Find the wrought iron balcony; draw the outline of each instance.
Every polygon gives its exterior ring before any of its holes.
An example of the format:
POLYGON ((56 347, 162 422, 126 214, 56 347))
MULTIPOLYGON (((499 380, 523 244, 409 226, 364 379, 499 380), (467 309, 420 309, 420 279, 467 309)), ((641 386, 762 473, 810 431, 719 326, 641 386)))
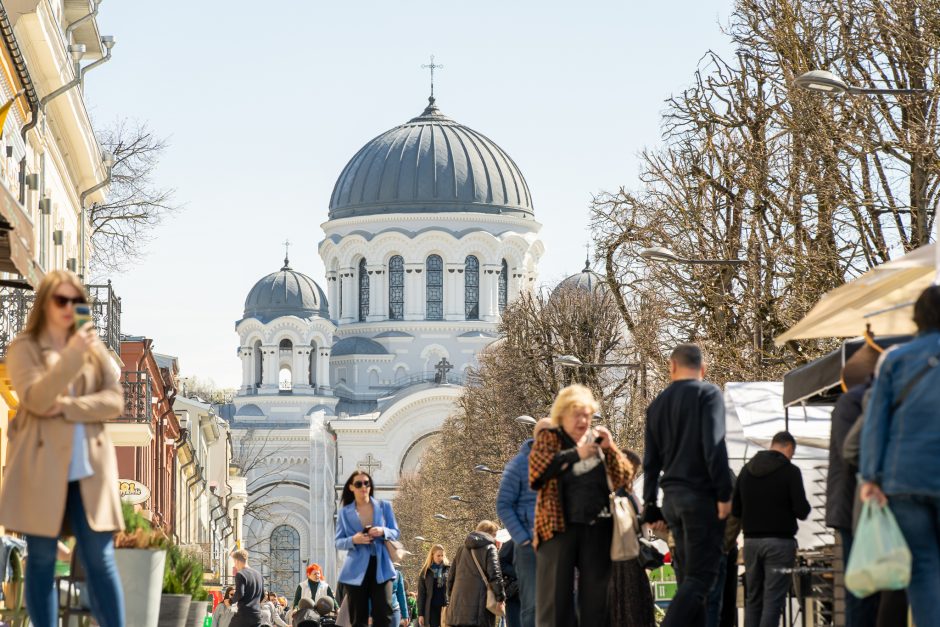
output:
POLYGON ((92 316, 100 337, 106 346, 117 354, 120 354, 121 346, 121 299, 115 295, 110 279, 105 285, 87 285, 86 289, 91 300, 92 316))
POLYGON ((121 381, 124 391, 124 411, 119 421, 150 423, 153 417, 152 406, 152 386, 150 378, 146 371, 123 371, 121 381))
POLYGON ((0 359, 5 359, 8 345, 23 329, 35 298, 35 292, 30 290, 6 287, 0 287, 0 359))

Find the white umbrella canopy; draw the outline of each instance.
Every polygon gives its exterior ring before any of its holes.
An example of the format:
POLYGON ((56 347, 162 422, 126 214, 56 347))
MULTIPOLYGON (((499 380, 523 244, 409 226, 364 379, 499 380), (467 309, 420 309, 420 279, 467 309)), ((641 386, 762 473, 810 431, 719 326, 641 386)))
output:
POLYGON ((911 318, 913 303, 925 288, 931 285, 937 273, 936 244, 929 244, 872 269, 860 277, 826 293, 809 313, 795 325, 774 340, 778 347, 791 340, 800 339, 861 336, 867 324, 871 324, 873 332, 880 336, 912 334, 917 330, 911 318))

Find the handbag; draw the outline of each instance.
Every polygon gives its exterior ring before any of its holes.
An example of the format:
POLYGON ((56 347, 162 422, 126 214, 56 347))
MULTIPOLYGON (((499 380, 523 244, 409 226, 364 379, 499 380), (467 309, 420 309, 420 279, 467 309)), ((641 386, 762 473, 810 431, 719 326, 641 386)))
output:
POLYGON ((613 520, 613 534, 610 547, 610 556, 612 561, 626 561, 637 558, 640 554, 639 527, 635 511, 628 496, 618 496, 615 492, 611 492, 609 509, 613 520))
POLYGON ((661 568, 665 562, 665 557, 650 539, 640 537, 638 541, 639 543, 639 553, 638 560, 641 566, 646 570, 655 570, 661 568))
POLYGON ((407 556, 412 554, 406 550, 404 546, 400 541, 388 539, 384 543, 393 563, 402 563, 407 556))
POLYGON ((500 617, 504 616, 505 608, 503 603, 498 600, 476 556, 472 549, 468 549, 479 573, 484 582, 486 589, 486 609, 495 616, 500 617))

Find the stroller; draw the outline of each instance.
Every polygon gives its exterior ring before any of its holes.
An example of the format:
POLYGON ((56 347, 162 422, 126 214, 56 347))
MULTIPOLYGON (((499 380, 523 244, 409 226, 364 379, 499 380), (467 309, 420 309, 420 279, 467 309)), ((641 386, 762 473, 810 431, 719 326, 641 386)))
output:
POLYGON ((333 603, 331 599, 327 598, 322 598, 315 603, 309 599, 301 599, 295 612, 291 620, 291 627, 332 627, 336 625, 335 620, 333 603))

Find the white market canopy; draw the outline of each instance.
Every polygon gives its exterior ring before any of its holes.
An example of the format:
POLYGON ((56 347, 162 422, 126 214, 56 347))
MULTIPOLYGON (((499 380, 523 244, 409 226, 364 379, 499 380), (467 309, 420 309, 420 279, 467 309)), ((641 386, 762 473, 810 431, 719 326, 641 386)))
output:
POLYGON ((937 272, 936 244, 928 244, 901 257, 873 268, 861 276, 825 294, 810 312, 794 326, 776 338, 775 343, 779 346, 791 340, 800 339, 861 336, 869 323, 877 336, 913 334, 916 330, 912 320, 912 304, 923 290, 931 285, 937 272))

